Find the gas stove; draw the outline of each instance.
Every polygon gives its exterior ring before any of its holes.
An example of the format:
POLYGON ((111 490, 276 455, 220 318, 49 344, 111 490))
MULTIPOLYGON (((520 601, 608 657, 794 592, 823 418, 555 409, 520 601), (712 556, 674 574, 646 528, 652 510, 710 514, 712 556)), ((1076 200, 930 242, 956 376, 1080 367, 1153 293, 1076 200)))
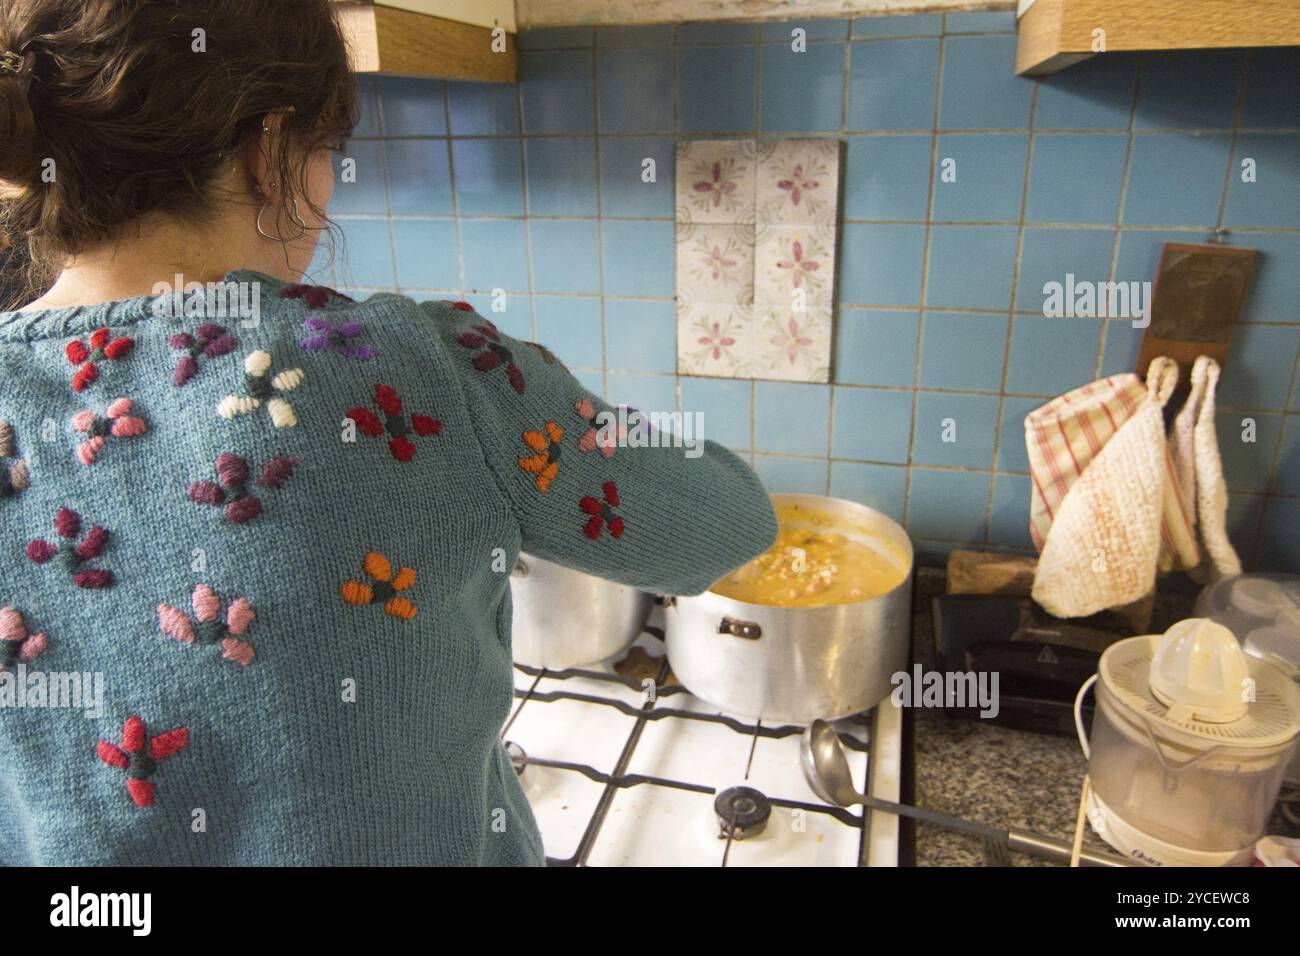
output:
MULTIPOLYGON (((898 866, 900 854, 900 823, 893 815, 827 805, 805 783, 800 761, 801 725, 771 725, 726 713, 697 698, 675 681, 667 662, 658 608, 649 625, 625 655, 615 661, 585 669, 550 671, 515 664, 515 705, 502 733, 541 830, 549 866, 898 866)), ((856 785, 885 800, 903 799, 903 713, 887 701, 870 712, 834 724, 847 750, 856 785)))

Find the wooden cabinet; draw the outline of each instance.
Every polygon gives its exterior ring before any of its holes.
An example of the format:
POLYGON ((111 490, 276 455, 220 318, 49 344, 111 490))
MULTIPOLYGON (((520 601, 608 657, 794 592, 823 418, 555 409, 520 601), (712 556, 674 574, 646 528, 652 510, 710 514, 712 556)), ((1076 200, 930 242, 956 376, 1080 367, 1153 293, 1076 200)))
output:
POLYGON ((461 0, 393 0, 392 4, 337 0, 343 32, 347 38, 354 71, 361 73, 376 73, 492 82, 513 83, 517 78, 517 47, 515 42, 513 5, 499 0, 483 0, 470 5, 461 0), (434 16, 421 10, 444 10, 450 16, 434 16), (452 14, 466 16, 468 20, 452 19, 452 14), (496 23, 498 12, 506 19, 496 23))
POLYGON ((1023 75, 1045 75, 1101 52, 1280 46, 1300 45, 1300 0, 1032 0, 1019 19, 1016 73, 1023 75))

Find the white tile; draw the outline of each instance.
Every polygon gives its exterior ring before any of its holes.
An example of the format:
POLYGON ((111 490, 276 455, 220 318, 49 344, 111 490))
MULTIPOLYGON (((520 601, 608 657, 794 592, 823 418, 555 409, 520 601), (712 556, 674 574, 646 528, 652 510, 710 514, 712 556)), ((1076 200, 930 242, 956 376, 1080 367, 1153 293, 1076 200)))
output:
POLYGON ((621 713, 612 706, 569 700, 546 701, 529 699, 504 736, 522 747, 528 756, 584 765, 607 774, 612 773, 637 719, 621 713))
POLYGON ((754 229, 752 225, 733 223, 692 224, 679 225, 676 235, 677 296, 680 301, 729 305, 752 305, 754 294, 754 229))
POLYGON ((743 784, 753 739, 751 735, 739 733, 722 724, 676 717, 666 717, 647 722, 627 770, 631 774, 639 774, 686 783, 711 786, 718 790, 743 784))
POLYGON ((726 844, 719 836, 719 829, 713 809, 713 795, 647 784, 617 790, 587 862, 591 866, 721 866, 726 844))
POLYGON ((784 140, 775 142, 763 142, 758 145, 756 196, 757 218, 761 221, 776 223, 819 223, 833 225, 836 219, 838 189, 839 143, 834 140, 784 140))
POLYGON ((726 866, 783 866, 852 867, 857 865, 861 840, 861 829, 841 823, 829 814, 774 807, 767 826, 758 836, 731 842, 726 866))
MULTIPOLYGON (((827 805, 809 786, 805 779, 800 756, 801 735, 796 735, 775 739, 759 735, 754 749, 746 785, 756 788, 770 798, 787 800, 820 805, 827 805)), ((867 760, 866 754, 846 749, 855 785, 860 791, 865 787, 867 760)))
POLYGON ((834 248, 833 236, 824 238, 815 228, 802 225, 779 225, 765 227, 756 239, 754 268, 755 302, 759 305, 769 305, 784 310, 829 310, 833 302, 834 248))
POLYGON ((755 310, 751 330, 751 366, 756 377, 802 382, 827 382, 829 378, 829 364, 831 344, 831 317, 829 311, 812 308, 800 314, 782 308, 760 305, 755 310))
POLYGON ((728 140, 678 143, 676 177, 676 273, 678 373, 707 376, 827 383, 832 352, 839 148, 835 140, 752 141, 728 140))
POLYGON ((676 219, 682 223, 694 222, 733 223, 754 222, 755 188, 755 142, 751 140, 698 140, 678 143, 676 158, 676 219))
POLYGON ((752 369, 752 338, 753 312, 751 306, 696 302, 678 302, 677 315, 678 370, 682 374, 729 377, 745 377, 752 369))
POLYGON ((545 853, 552 858, 566 860, 574 857, 580 841, 595 813, 597 804, 606 786, 590 779, 576 771, 530 765, 525 769, 521 782, 538 823, 542 835, 545 853))

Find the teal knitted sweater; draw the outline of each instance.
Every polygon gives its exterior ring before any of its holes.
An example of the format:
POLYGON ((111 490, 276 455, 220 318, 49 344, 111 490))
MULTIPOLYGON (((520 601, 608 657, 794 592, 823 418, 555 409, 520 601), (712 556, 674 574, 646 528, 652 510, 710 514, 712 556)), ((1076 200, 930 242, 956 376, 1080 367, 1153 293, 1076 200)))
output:
POLYGON ((260 320, 213 316, 211 299, 147 297, 92 307, 0 316, 0 865, 271 864, 540 864, 544 855, 535 822, 498 737, 512 700, 509 573, 520 550, 653 592, 692 594, 769 546, 776 532, 772 509, 757 479, 739 459, 709 442, 699 458, 673 447, 607 447, 590 431, 609 406, 587 392, 545 348, 512 340, 462 303, 423 303, 385 294, 359 304, 320 287, 286 286, 252 272, 226 279, 260 288, 260 320))

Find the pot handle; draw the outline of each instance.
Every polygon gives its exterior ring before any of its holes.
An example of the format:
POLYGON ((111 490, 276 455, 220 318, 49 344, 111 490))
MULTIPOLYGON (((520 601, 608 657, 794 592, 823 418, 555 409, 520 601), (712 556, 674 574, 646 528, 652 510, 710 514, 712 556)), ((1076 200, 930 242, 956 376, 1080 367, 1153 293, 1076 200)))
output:
POLYGON ((757 623, 738 620, 724 616, 719 625, 718 634, 726 634, 750 640, 758 640, 762 634, 761 626, 757 623))
POLYGON ((516 564, 512 572, 512 577, 519 578, 519 579, 526 578, 529 574, 529 569, 527 565, 521 558, 517 558, 516 564))

